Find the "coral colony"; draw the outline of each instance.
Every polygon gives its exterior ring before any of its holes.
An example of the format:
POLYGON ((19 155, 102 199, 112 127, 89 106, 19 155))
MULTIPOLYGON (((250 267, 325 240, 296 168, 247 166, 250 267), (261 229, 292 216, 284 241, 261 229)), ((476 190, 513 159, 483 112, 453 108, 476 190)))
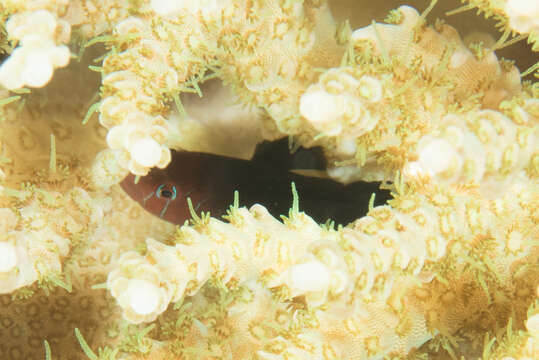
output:
POLYGON ((0 84, 0 359, 131 359, 539 359, 539 61, 539 2, 534 0, 465 0, 455 3, 441 20, 432 15, 445 1, 396 7, 396 2, 304 0, 113 0, 0 0, 2 22, 0 84), (289 137, 291 147, 321 147, 328 167, 321 175, 346 184, 358 180, 381 183, 394 197, 381 205, 371 197, 366 215, 342 225, 315 222, 302 205, 301 191, 295 193, 288 212, 274 217, 263 205, 241 206, 241 189, 224 217, 213 217, 190 206, 191 219, 178 226, 151 215, 118 185, 129 174, 142 178, 155 168, 166 169, 173 150, 196 151, 249 160, 258 142, 289 137), (451 20, 467 14, 481 23, 486 17, 491 24, 469 36, 451 20), (502 59, 497 50, 523 45, 526 54, 502 59), (535 57, 535 65, 517 68, 513 59, 535 57), (381 16, 372 9, 387 6, 381 16))

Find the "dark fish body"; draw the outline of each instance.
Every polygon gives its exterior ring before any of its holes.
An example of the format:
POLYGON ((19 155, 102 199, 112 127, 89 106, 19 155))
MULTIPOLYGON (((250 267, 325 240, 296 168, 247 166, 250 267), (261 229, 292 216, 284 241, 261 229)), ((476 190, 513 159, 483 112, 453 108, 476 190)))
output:
POLYGON ((273 216, 287 215, 292 203, 291 183, 294 182, 299 196, 299 208, 321 224, 330 219, 341 224, 346 224, 366 214, 371 193, 376 192, 376 203, 381 204, 390 198, 389 192, 379 190, 379 183, 358 182, 346 185, 328 179, 303 176, 289 172, 290 161, 271 161, 265 156, 255 156, 251 161, 237 159, 205 153, 176 151, 172 153, 172 161, 165 170, 154 169, 146 176, 141 178, 137 184, 134 183, 134 176, 130 175, 122 181, 121 186, 128 194, 150 212, 172 223, 181 224, 191 217, 187 202, 188 196, 191 200, 196 213, 208 212, 215 217, 223 216, 233 202, 235 189, 239 192, 240 205, 249 207, 256 203, 263 204, 273 216))

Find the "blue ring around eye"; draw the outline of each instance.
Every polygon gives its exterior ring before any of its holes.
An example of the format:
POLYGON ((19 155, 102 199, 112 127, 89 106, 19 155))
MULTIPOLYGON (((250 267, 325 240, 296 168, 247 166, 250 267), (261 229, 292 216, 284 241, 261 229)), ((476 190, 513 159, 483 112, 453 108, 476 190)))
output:
MULTIPOLYGON (((161 197, 161 193, 163 189, 165 186, 165 184, 161 184, 157 189, 155 193, 156 193, 157 198, 159 198, 161 197)), ((170 199, 170 200, 174 200, 175 199, 177 195, 177 191, 175 186, 173 184, 172 189, 172 196, 170 199)))

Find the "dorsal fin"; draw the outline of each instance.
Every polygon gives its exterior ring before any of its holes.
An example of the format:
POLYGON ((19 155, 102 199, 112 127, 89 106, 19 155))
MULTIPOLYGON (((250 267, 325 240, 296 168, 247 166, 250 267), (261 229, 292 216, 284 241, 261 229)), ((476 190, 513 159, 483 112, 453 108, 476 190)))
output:
POLYGON ((251 161, 261 166, 267 166, 275 169, 288 170, 297 169, 326 170, 326 163, 323 152, 322 147, 305 148, 300 146, 294 149, 290 144, 289 138, 286 137, 281 139, 273 141, 264 141, 258 144, 251 161))

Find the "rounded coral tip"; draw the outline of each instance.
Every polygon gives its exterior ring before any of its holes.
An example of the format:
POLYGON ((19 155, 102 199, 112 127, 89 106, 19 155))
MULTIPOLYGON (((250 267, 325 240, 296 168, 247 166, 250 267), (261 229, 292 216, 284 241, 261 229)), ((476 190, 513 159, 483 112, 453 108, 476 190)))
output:
POLYGON ((131 279, 126 290, 129 300, 130 308, 136 313, 140 315, 147 315, 157 310, 159 305, 160 293, 158 287, 147 280, 131 279))
POLYGON ((17 264, 17 257, 16 250, 15 246, 7 242, 0 242, 0 272, 7 272, 13 269, 17 264))

